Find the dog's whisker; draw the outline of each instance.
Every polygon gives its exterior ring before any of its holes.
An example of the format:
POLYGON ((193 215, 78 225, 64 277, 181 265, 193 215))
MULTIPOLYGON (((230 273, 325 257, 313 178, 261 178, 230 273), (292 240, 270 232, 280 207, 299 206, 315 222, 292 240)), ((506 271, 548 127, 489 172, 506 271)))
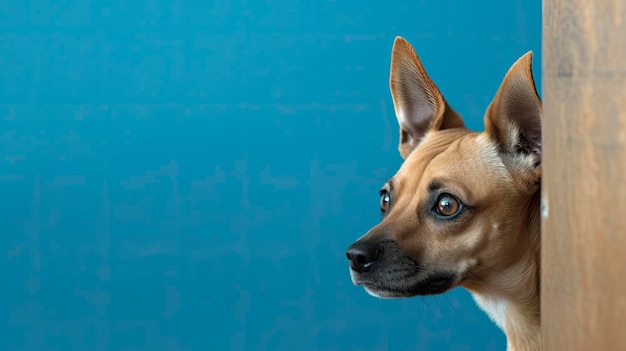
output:
POLYGON ((426 314, 425 313, 425 308, 424 301, 422 296, 419 296, 420 302, 421 300, 422 308, 422 315, 426 314))
POLYGON ((382 186, 386 180, 385 179, 377 178, 367 178, 363 180, 363 184, 368 185, 366 186, 371 186, 378 183, 379 184, 382 186))
POLYGON ((377 183, 381 185, 388 181, 391 177, 392 175, 387 172, 386 170, 382 169, 375 169, 371 172, 375 174, 371 177, 367 178, 363 181, 366 185, 370 186, 377 183))
POLYGON ((427 302, 424 302, 424 300, 422 300, 423 302, 428 308, 433 318, 434 321, 435 314, 433 310, 427 302))
POLYGON ((439 310, 439 313, 442 314, 443 312, 440 305, 438 300, 437 295, 433 295, 433 299, 434 299, 437 306, 439 310))
POLYGON ((444 293, 443 297, 448 303, 452 308, 455 313, 456 313, 456 310, 454 306, 447 296, 444 293))
POLYGON ((374 171, 372 172, 378 173, 377 176, 382 177, 386 178, 384 179, 386 180, 390 178, 391 178, 392 175, 384 169, 382 168, 377 168, 372 170, 374 171))

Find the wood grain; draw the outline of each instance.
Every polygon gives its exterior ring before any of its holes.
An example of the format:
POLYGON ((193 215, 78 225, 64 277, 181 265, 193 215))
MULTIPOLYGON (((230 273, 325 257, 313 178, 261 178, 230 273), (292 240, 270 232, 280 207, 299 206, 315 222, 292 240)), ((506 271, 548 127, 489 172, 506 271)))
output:
POLYGON ((542 268, 542 328, 543 350, 626 350, 626 2, 622 0, 544 0, 543 35, 543 173, 542 268))

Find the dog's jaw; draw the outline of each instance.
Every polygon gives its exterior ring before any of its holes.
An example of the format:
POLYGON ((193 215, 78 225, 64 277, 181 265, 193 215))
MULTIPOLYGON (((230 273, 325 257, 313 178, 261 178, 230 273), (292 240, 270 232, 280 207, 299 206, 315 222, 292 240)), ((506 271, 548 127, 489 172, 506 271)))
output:
POLYGON ((393 299, 402 298, 405 296, 393 296, 393 295, 386 292, 371 288, 362 284, 362 282, 358 279, 357 274, 353 269, 349 268, 349 270, 352 282, 355 286, 363 286, 364 290, 371 296, 376 298, 385 299, 393 299))
POLYGON ((349 268, 352 283, 356 286, 362 286, 367 293, 374 297, 384 299, 390 299, 409 298, 417 296, 433 295, 442 294, 458 286, 460 280, 458 275, 449 273, 444 273, 425 275, 424 272, 417 272, 412 276, 399 279, 384 279, 390 281, 398 280, 402 281, 406 281, 410 280, 410 283, 402 286, 393 286, 383 281, 379 282, 369 280, 353 269, 349 268))
POLYGON ((372 289, 365 286, 364 285, 364 289, 370 296, 375 297, 381 299, 398 299, 403 298, 406 296, 396 295, 392 294, 388 292, 372 289))

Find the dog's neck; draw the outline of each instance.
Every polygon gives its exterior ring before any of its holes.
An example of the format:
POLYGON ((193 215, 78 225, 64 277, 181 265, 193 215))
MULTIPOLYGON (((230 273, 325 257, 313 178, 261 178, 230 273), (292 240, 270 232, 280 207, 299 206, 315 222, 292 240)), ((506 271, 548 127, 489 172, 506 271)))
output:
POLYGON ((541 349, 540 304, 540 200, 539 190, 523 210, 528 215, 525 223, 519 233, 510 233, 518 236, 517 256, 507 267, 499 267, 478 281, 470 281, 465 287, 470 291, 481 308, 486 311, 494 322, 505 332, 507 339, 507 351, 537 351, 541 349))

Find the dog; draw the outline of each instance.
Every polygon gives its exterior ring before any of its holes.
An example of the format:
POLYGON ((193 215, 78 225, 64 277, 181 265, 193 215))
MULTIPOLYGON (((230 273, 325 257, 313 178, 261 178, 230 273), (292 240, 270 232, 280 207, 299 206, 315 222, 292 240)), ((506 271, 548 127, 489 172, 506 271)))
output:
POLYGON ((532 50, 520 57, 509 69, 484 115, 484 132, 469 131, 459 114, 452 109, 435 84, 431 81, 411 44, 401 37, 396 37, 392 49, 390 75, 390 88, 400 132, 399 152, 403 159, 402 165, 380 190, 380 211, 383 219, 346 250, 352 282, 377 298, 407 298, 415 296, 441 294, 459 286, 469 290, 477 303, 506 335, 508 351, 541 350, 540 303, 540 235, 541 137, 542 104, 536 89, 532 72, 532 50))

